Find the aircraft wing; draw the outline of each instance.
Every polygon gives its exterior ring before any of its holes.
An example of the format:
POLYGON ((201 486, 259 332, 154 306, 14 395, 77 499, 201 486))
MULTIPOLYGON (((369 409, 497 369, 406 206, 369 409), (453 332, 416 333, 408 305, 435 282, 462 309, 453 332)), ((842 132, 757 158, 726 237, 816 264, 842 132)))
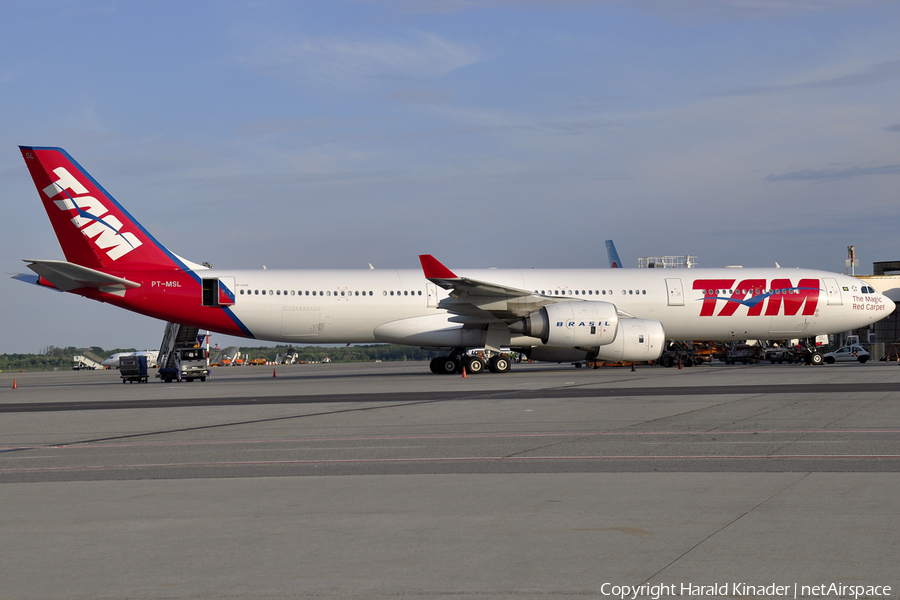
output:
POLYGON ((25 259, 27 266, 54 287, 62 291, 70 291, 81 288, 95 288, 103 292, 118 294, 124 294, 125 288, 139 288, 141 284, 69 262, 53 260, 35 260, 25 259))
POLYGON ((542 296, 532 291, 458 276, 431 255, 419 255, 426 279, 445 289, 450 291, 450 298, 440 302, 439 307, 461 316, 450 320, 467 323, 486 323, 516 320, 538 310, 543 306, 559 302, 575 301, 581 299, 559 298, 542 296))
POLYGON ((531 291, 460 277, 455 274, 431 255, 419 255, 420 260, 426 278, 442 288, 452 291, 452 295, 460 296, 466 294, 476 296, 487 295, 514 298, 534 295, 531 291))

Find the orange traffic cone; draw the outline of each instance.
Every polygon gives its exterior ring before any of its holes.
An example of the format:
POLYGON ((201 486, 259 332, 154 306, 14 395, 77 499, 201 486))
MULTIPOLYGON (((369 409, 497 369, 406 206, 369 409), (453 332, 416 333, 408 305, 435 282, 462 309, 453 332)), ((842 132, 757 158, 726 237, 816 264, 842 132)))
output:
POLYGON ((466 369, 464 365, 462 368, 462 378, 467 378, 466 369))
POLYGON ((15 378, 14 380, 13 389, 17 389, 17 383, 15 378))
POLYGON ((678 369, 681 370, 683 369, 682 362, 680 358, 679 357, 678 369))
POLYGON ((273 368, 273 378, 277 377, 276 372, 275 368, 274 370, 273 368))

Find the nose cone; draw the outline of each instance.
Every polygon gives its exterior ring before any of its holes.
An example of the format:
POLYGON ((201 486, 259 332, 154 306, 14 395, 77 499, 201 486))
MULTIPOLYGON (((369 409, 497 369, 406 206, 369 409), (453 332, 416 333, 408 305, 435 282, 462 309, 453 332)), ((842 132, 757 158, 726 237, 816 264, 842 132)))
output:
POLYGON ((882 295, 886 309, 885 316, 890 315, 894 310, 896 306, 895 302, 888 297, 884 295, 882 295))

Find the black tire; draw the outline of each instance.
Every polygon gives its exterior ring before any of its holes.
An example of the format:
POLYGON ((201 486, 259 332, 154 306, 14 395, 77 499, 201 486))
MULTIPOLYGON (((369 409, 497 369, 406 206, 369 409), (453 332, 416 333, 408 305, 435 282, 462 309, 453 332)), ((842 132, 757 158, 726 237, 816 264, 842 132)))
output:
POLYGON ((489 361, 489 368, 492 373, 505 373, 509 371, 511 367, 510 360, 506 355, 493 356, 489 361))
POLYGON ((834 364, 835 360, 833 357, 823 357, 824 362, 828 364, 834 364))
POLYGON ((863 363, 867 362, 868 358, 868 356, 860 356, 859 355, 858 360, 861 363, 863 363))
POLYGON ((482 373, 485 367, 484 361, 480 357, 472 356, 467 358, 465 362, 465 366, 467 373, 475 374, 482 373))
POLYGON ((456 373, 460 366, 457 361, 447 355, 446 357, 440 357, 438 364, 438 373, 447 375, 456 373))

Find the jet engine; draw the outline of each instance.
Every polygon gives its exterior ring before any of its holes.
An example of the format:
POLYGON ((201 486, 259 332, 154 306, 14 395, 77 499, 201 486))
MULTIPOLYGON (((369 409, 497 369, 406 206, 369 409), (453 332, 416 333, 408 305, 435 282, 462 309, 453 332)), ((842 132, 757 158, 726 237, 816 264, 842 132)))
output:
POLYGON ((565 348, 544 346, 525 349, 524 352, 531 360, 551 362, 577 362, 585 360, 624 361, 652 361, 658 359, 665 346, 665 334, 661 323, 657 321, 632 318, 618 319, 617 333, 613 342, 602 346, 565 348))
POLYGON ((592 350, 590 359, 612 361, 652 361, 658 359, 665 347, 665 335, 663 327, 660 322, 652 320, 632 318, 618 320, 618 329, 616 337, 612 343, 592 350))
POLYGON ((566 348, 603 346, 612 343, 616 336, 618 317, 616 306, 610 303, 585 301, 583 302, 562 302, 550 304, 510 325, 510 331, 539 339, 547 346, 566 348))

